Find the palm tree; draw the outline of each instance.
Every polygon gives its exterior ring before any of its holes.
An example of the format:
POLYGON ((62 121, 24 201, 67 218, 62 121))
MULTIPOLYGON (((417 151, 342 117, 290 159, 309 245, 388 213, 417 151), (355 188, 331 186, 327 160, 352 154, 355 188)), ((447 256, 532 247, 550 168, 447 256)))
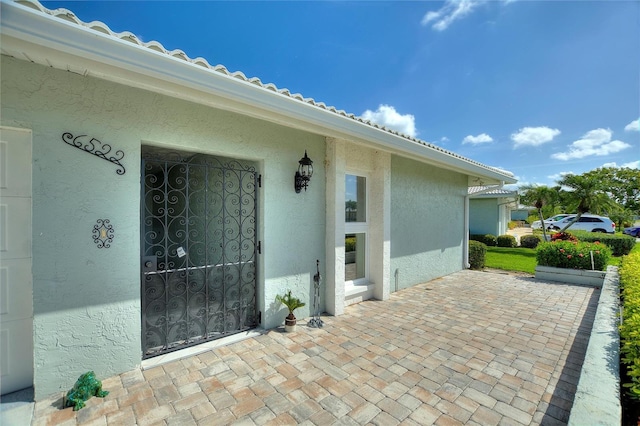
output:
POLYGON ((542 209, 546 205, 557 198, 557 192, 546 186, 530 185, 526 185, 521 187, 524 192, 523 196, 521 197, 524 203, 528 204, 532 204, 536 207, 541 222, 544 239, 545 241, 547 240, 546 229, 542 209))
POLYGON ((563 195, 565 199, 565 203, 569 211, 576 211, 576 216, 559 232, 563 232, 572 225, 579 220, 584 213, 591 212, 597 214, 609 213, 617 208, 617 203, 606 194, 602 181, 593 176, 585 175, 567 175, 557 182, 558 184, 568 189, 563 191, 563 195))

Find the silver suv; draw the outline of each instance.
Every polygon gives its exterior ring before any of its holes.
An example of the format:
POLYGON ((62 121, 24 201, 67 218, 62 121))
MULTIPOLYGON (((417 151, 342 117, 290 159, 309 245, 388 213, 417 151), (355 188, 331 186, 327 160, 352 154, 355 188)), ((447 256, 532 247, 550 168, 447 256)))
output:
MULTIPOLYGON (((593 232, 614 233, 617 225, 607 217, 589 214, 585 214, 580 217, 578 221, 570 226, 567 230, 581 230, 593 232)), ((572 215, 560 220, 550 223, 547 229, 554 230, 558 230, 562 229, 575 218, 576 215, 572 215)))

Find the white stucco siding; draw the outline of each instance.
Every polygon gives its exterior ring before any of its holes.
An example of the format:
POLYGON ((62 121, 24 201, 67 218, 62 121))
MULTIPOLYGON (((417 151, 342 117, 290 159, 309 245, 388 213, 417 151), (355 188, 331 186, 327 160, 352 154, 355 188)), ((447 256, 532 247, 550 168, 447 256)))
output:
POLYGON ((480 198, 478 199, 471 199, 469 208, 470 212, 469 224, 470 234, 491 234, 495 236, 500 235, 499 226, 500 226, 499 207, 496 198, 480 198))
POLYGON ((255 161, 263 177, 263 187, 259 192, 260 211, 258 228, 263 254, 259 256, 258 305, 265 329, 280 325, 287 311, 274 303, 275 295, 290 288, 308 304, 295 314, 304 319, 309 313, 316 258, 324 265, 325 251, 325 179, 323 163, 325 149, 323 137, 172 98, 2 56, 2 125, 33 130, 33 267, 36 399, 69 388, 81 373, 92 370, 101 378, 137 367, 141 361, 140 276, 140 157, 142 144, 162 145, 179 149, 255 161), (94 137, 124 152, 125 175, 117 175, 115 165, 67 145, 60 139, 64 132, 94 137), (293 188, 294 173, 305 150, 314 162, 314 174, 307 192, 296 194, 293 188), (110 248, 97 249, 91 230, 98 219, 108 219, 114 228, 114 238, 110 248))
POLYGON ((412 160, 392 155, 391 165, 391 291, 404 288, 455 272, 462 268, 464 232, 464 199, 467 192, 467 177, 461 174, 428 166, 412 160))

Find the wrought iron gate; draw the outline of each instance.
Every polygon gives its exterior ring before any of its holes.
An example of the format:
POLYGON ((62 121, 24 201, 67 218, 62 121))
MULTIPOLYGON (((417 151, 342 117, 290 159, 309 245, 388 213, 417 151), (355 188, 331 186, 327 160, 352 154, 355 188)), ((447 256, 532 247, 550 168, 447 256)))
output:
POLYGON ((141 291, 142 311, 142 339, 143 359, 252 328, 257 325, 256 290, 257 174, 253 164, 199 154, 170 152, 150 147, 143 147, 142 157, 141 232, 142 269, 141 291))

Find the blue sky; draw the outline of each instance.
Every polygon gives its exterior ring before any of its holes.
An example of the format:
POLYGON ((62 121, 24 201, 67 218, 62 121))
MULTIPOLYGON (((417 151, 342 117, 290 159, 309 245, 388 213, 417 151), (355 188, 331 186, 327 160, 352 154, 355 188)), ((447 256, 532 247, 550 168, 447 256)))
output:
POLYGON ((488 165, 503 168, 514 173, 521 183, 551 185, 566 172, 578 174, 603 166, 640 168, 640 1, 580 1, 462 0, 458 1, 258 1, 176 1, 42 2, 48 8, 66 7, 86 22, 101 20, 114 31, 130 31, 145 41, 159 40, 167 50, 182 49, 190 58, 203 57, 212 65, 220 64, 246 75, 367 118, 488 165))

